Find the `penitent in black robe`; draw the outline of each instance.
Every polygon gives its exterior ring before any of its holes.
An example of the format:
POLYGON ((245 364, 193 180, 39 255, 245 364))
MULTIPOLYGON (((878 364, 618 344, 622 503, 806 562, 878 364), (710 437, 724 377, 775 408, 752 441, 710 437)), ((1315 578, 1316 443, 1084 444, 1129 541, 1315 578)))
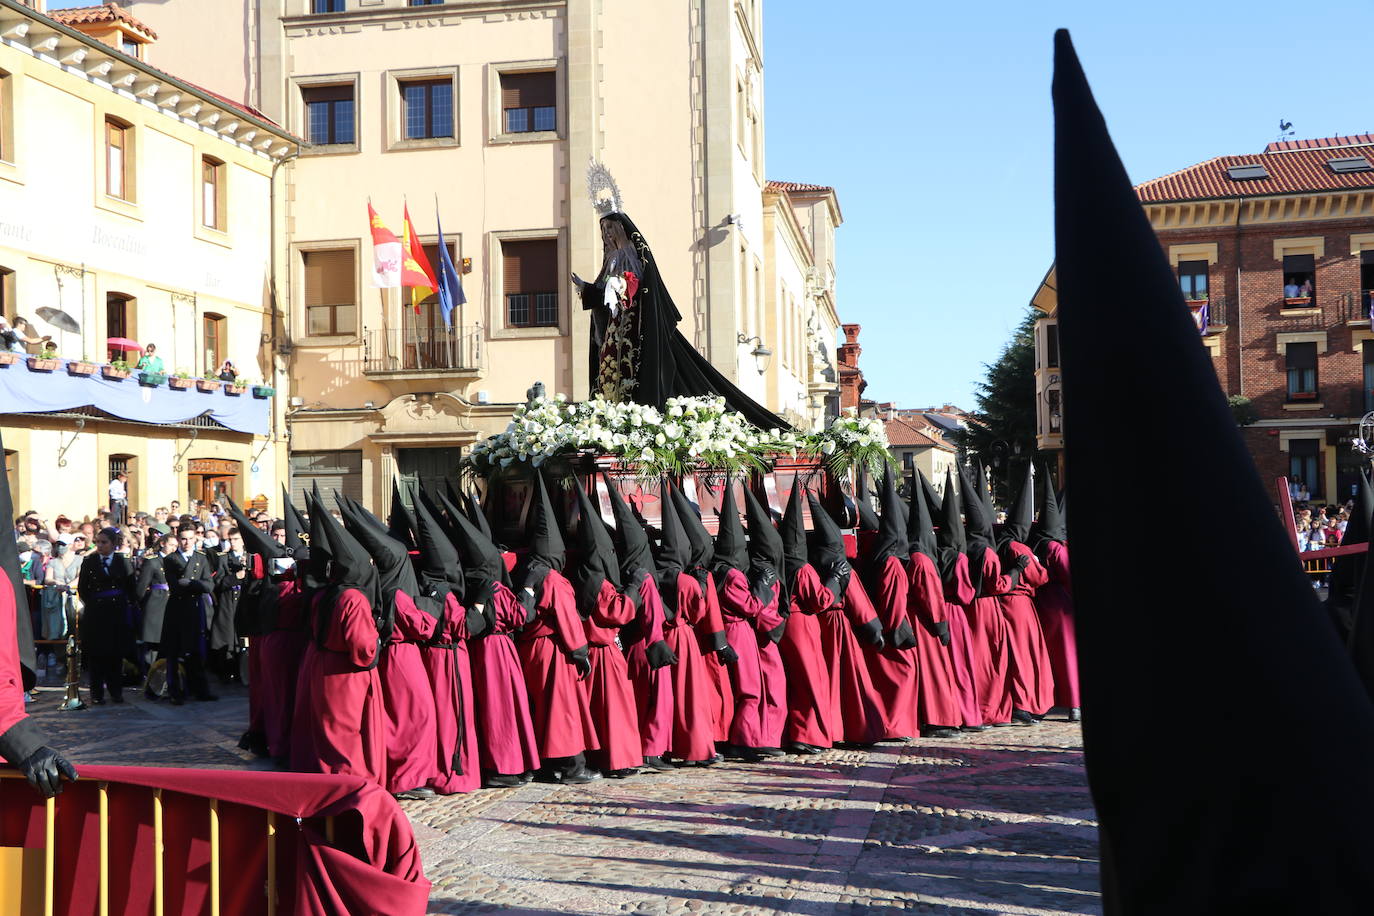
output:
MULTIPOLYGON (((724 398, 728 408, 739 412, 760 429, 786 429, 789 425, 742 392, 709 362, 676 328, 681 316, 663 282, 649 246, 635 225, 625 214, 616 212, 602 218, 617 221, 622 225, 642 264, 638 290, 633 299, 633 307, 639 310, 637 384, 629 393, 636 402, 663 408, 668 398, 686 396, 719 396, 724 398)), ((609 319, 603 300, 606 277, 602 275, 582 288, 583 309, 593 311, 593 328, 590 359, 590 377, 594 388, 609 319)))

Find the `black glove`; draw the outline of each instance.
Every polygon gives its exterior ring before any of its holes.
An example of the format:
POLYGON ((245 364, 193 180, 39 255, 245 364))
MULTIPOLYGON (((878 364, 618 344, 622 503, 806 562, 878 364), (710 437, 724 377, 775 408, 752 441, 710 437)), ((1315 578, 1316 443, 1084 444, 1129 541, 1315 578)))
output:
POLYGON ((537 615, 535 594, 529 588, 521 588, 517 595, 517 602, 525 611, 526 624, 532 623, 537 615))
POLYGON ((572 663, 578 672, 578 676, 579 680, 584 679, 591 674, 591 667, 589 659, 589 644, 584 646, 570 653, 572 663))
POLYGON ((483 612, 483 608, 474 605, 465 609, 465 619, 468 639, 479 638, 489 630, 488 621, 483 612))
POLYGON ((717 659, 723 664, 731 665, 736 664, 739 660, 739 655, 728 643, 716 650, 717 659))
POLYGON ((899 649, 910 649, 916 645, 915 633, 908 620, 903 619, 893 631, 891 641, 894 648, 899 649))
POLYGON ((18 766, 25 779, 47 797, 52 797, 62 792, 61 780, 64 776, 70 782, 78 779, 77 771, 60 753, 44 744, 21 761, 18 766))
POLYGON ((874 617, 866 623, 855 627, 855 632, 860 640, 879 650, 886 648, 881 623, 878 618, 874 617))
POLYGON ((1019 570, 1025 570, 1030 564, 1032 557, 1026 554, 1017 554, 1014 564, 1015 568, 1019 570))
POLYGON ((948 623, 943 621, 926 623, 922 621, 923 628, 932 636, 939 640, 943 646, 949 646, 949 628, 948 623))
POLYGON ((630 600, 636 610, 641 610, 643 598, 642 590, 642 583, 649 575, 649 570, 643 567, 638 567, 627 577, 621 593, 630 600))
POLYGON ((776 599, 772 588, 778 581, 778 572, 770 565, 761 564, 751 568, 751 595, 765 605, 776 599))
POLYGON ((647 647, 646 654, 651 670, 656 670, 669 665, 677 665, 678 659, 664 640, 660 640, 647 647))
POLYGON ((847 586, 853 569, 845 558, 841 558, 830 565, 826 572, 827 584, 834 581, 835 585, 831 588, 836 594, 837 599, 842 598, 847 590, 847 586))
POLYGON ((766 631, 766 635, 769 641, 776 645, 780 642, 785 632, 786 626, 786 621, 784 618, 776 627, 771 630, 766 631))

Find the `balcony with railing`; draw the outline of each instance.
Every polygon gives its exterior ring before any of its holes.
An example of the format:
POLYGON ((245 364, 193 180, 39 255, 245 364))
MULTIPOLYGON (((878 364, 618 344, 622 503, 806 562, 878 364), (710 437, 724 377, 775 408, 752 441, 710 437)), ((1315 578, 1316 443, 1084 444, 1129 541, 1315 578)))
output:
POLYGON ((447 328, 373 329, 364 331, 364 372, 369 376, 381 378, 419 378, 453 375, 479 375, 483 367, 483 328, 475 325, 447 328))

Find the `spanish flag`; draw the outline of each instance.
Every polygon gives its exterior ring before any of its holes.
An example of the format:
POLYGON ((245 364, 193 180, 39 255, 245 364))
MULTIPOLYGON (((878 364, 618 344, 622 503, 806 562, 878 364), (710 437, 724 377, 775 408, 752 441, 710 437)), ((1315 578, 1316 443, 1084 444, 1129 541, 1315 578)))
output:
POLYGON ((420 314, 420 302, 433 293, 438 286, 432 267, 429 263, 409 215, 407 203, 404 210, 403 245, 403 259, 401 285, 410 288, 411 302, 416 314, 420 314))

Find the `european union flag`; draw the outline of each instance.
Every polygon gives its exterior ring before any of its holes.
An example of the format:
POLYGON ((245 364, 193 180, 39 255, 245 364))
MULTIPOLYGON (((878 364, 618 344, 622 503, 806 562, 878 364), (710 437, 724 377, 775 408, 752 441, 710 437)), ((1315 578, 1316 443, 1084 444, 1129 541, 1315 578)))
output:
POLYGON ((452 327, 452 313, 455 307, 467 302, 460 279, 444 239, 441 225, 436 212, 436 223, 438 227, 438 257, 437 274, 439 301, 442 315, 446 326, 452 327))

